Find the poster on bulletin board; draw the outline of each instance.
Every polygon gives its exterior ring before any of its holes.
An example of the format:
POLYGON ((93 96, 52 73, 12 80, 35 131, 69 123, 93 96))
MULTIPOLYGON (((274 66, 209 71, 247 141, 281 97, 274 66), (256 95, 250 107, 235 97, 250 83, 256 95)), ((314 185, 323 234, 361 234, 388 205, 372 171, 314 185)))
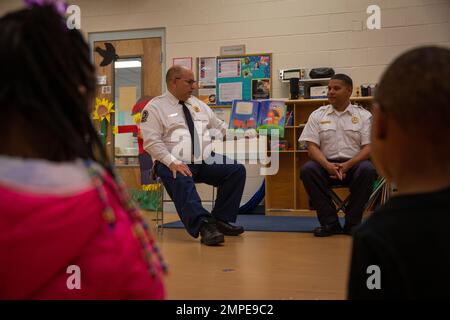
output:
POLYGON ((231 105, 233 100, 241 100, 264 99, 271 98, 272 87, 272 56, 269 52, 268 54, 253 54, 238 56, 225 56, 217 58, 216 105, 231 105))
POLYGON ((200 57, 198 60, 198 83, 200 88, 212 86, 216 87, 216 57, 200 57))

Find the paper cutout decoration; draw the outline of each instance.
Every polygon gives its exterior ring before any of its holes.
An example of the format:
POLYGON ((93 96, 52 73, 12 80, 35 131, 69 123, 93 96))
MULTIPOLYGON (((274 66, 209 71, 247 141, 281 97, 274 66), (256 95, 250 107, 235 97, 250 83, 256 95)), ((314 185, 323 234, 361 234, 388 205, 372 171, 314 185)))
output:
POLYGON ((107 66, 118 59, 119 59, 119 57, 116 53, 115 47, 110 43, 104 43, 105 45, 106 50, 96 46, 95 50, 103 59, 101 63, 100 62, 100 66, 104 67, 107 66))
POLYGON ((93 119, 96 120, 103 121, 105 118, 109 123, 110 121, 110 114, 114 112, 115 112, 113 108, 113 103, 111 102, 107 99, 106 98, 102 99, 96 98, 96 102, 95 109, 93 113, 93 119))

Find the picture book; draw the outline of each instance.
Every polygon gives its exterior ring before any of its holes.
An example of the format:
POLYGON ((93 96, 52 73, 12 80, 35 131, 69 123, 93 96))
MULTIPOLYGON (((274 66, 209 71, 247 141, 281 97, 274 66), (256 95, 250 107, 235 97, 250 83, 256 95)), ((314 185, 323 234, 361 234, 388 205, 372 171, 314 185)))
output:
POLYGON ((229 129, 257 129, 260 134, 270 134, 272 130, 279 130, 279 137, 284 137, 284 128, 286 120, 286 106, 284 101, 275 100, 271 100, 253 100, 249 101, 237 100, 233 100, 229 124, 229 129))
POLYGON ((253 101, 233 100, 232 107, 231 115, 230 117, 229 128, 238 129, 256 129, 257 125, 259 110, 259 104, 257 101, 253 101))
POLYGON ((291 110, 286 112, 286 117, 285 126, 293 126, 294 124, 293 110, 291 110))
POLYGON ((286 119, 286 106, 284 101, 274 100, 259 100, 259 109, 258 128, 257 126, 258 132, 262 132, 261 129, 266 129, 268 134, 270 134, 271 130, 279 130, 279 136, 284 138, 284 130, 286 119))

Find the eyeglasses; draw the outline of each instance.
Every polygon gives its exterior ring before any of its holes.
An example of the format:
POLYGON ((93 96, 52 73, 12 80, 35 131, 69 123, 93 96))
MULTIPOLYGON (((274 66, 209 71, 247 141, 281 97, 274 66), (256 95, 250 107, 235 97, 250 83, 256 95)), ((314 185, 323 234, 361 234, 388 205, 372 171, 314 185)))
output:
POLYGON ((193 85, 198 83, 198 81, 192 80, 188 80, 177 77, 178 78, 174 78, 180 80, 184 80, 188 85, 193 86, 193 85))

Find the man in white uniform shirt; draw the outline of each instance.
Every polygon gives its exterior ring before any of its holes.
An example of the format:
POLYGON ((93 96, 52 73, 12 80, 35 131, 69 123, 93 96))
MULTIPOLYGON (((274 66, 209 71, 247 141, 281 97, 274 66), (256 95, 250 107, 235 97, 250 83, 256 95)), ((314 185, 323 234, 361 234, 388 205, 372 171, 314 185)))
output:
POLYGON ((376 171, 369 159, 370 155, 370 135, 371 113, 360 106, 352 105, 349 100, 353 89, 353 83, 351 78, 343 74, 336 74, 330 80, 328 86, 328 99, 330 104, 319 108, 312 113, 299 139, 300 142, 306 142, 310 159, 301 169, 300 177, 310 198, 312 206, 316 209, 321 226, 314 230, 314 235, 320 237, 343 233, 348 234, 361 222, 363 211, 372 191, 373 183, 377 176, 376 171), (344 228, 340 225, 336 208, 331 198, 330 189, 332 185, 344 185, 350 187, 350 196, 349 201, 345 208, 346 213, 344 228))
POLYGON ((196 238, 201 234, 201 242, 207 245, 216 245, 224 242, 224 235, 236 236, 244 232, 242 227, 229 224, 236 221, 246 179, 245 167, 222 155, 214 154, 211 150, 211 136, 226 135, 227 125, 215 115, 213 111, 204 103, 191 94, 197 85, 192 71, 180 66, 172 66, 166 74, 167 92, 149 102, 142 112, 140 127, 144 142, 144 148, 151 156, 155 162, 154 168, 156 175, 160 177, 169 195, 174 202, 177 212, 187 231, 190 235, 196 238), (211 213, 203 207, 195 186, 196 182, 204 183, 218 187, 215 205, 211 213), (217 163, 211 163, 214 158, 217 163))

